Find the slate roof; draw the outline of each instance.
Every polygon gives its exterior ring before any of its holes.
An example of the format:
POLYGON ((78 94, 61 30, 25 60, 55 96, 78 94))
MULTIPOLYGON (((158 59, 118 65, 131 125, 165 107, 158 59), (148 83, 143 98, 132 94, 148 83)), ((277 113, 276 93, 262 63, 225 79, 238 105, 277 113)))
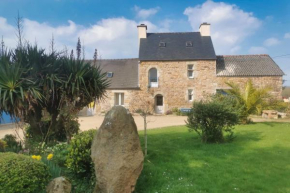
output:
POLYGON ((113 76, 111 78, 107 78, 110 80, 110 84, 109 89, 137 89, 139 88, 138 83, 138 65, 139 59, 137 58, 133 58, 131 59, 107 59, 97 60, 97 65, 101 68, 103 72, 113 72, 113 76))
POLYGON ((179 33, 147 33, 147 38, 141 38, 140 40, 139 57, 140 61, 156 61, 177 60, 191 60, 216 59, 215 51, 213 46, 212 41, 210 36, 201 36, 199 32, 181 32, 179 33), (159 42, 163 42, 166 44, 165 47, 159 47, 159 42), (192 47, 187 47, 185 42, 192 42, 192 47))
POLYGON ((217 68, 216 70, 217 76, 281 76, 285 75, 284 73, 269 55, 229 55, 225 56, 221 55, 222 56, 217 56, 217 68))

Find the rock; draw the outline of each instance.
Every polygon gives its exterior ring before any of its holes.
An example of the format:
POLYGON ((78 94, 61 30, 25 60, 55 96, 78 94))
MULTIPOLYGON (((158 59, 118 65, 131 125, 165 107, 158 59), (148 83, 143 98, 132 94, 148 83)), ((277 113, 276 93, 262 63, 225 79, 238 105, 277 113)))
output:
POLYGON ((48 186, 46 188, 46 192, 49 193, 70 193, 72 188, 71 184, 68 180, 63 177, 59 177, 54 179, 48 184, 48 186))
POLYGON ((91 150, 91 156, 95 166, 96 178, 97 180, 95 189, 95 193, 130 193, 134 191, 136 182, 143 168, 143 162, 144 158, 140 143, 136 125, 132 116, 123 106, 115 106, 107 113, 103 122, 95 137, 94 138, 91 150))

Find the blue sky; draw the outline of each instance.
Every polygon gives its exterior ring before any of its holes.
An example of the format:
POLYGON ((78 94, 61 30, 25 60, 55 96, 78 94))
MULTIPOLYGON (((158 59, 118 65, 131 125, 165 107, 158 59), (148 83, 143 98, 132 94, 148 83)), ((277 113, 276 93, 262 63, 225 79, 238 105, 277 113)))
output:
POLYGON ((5 43, 8 47, 15 47, 16 41, 14 25, 18 10, 24 19, 24 33, 26 40, 37 43, 44 48, 49 49, 49 42, 53 33, 57 49, 62 49, 66 46, 69 50, 74 48, 78 37, 80 37, 85 47, 87 59, 92 58, 94 49, 98 49, 102 58, 123 58, 138 57, 137 24, 143 23, 148 24, 148 32, 189 31, 197 31, 200 23, 205 22, 211 23, 211 32, 213 41, 217 54, 229 55, 234 54, 270 54, 276 62, 287 75, 284 77, 286 85, 290 85, 290 1, 286 0, 226 0, 222 1, 186 0, 148 0, 144 1, 132 0, 105 0, 39 0, 0 0, 0 35, 3 35, 5 43), (276 56, 287 55, 282 57, 276 56))

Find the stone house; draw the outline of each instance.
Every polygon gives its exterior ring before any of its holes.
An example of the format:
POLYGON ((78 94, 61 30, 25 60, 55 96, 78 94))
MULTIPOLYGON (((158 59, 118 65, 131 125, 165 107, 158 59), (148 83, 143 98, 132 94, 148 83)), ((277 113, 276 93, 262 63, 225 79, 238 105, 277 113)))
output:
POLYGON ((153 106, 155 113, 162 114, 173 108, 186 108, 191 107, 193 100, 201 100, 210 95, 215 94, 218 90, 229 89, 225 82, 233 82, 242 86, 251 78, 255 86, 260 87, 270 86, 272 88, 271 93, 278 98, 282 97, 283 72, 270 56, 265 54, 257 55, 216 55, 210 34, 210 24, 204 23, 200 25, 199 32, 161 33, 147 33, 147 26, 143 24, 137 26, 138 30, 139 44, 139 58, 126 59, 98 60, 97 62, 110 80, 111 84, 107 92, 107 98, 102 101, 99 101, 96 108, 98 112, 106 111, 115 105, 122 105, 129 109, 138 106, 138 102, 149 101, 153 106))

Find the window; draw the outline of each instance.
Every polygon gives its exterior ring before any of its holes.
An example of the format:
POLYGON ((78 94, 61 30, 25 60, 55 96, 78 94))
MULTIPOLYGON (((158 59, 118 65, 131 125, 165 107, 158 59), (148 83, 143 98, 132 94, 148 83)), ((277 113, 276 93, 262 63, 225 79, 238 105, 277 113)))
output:
POLYGON ((152 87, 158 87, 158 76, 157 69, 155 68, 151 68, 149 71, 149 86, 152 87))
POLYGON ((113 78, 113 72, 107 72, 107 77, 111 78, 112 76, 113 78))
POLYGON ((193 45, 191 41, 187 41, 186 43, 186 47, 192 47, 193 45))
POLYGON ((124 93, 115 93, 115 98, 114 96, 115 100, 115 104, 116 106, 120 105, 124 105, 124 93))
POLYGON ((188 91, 188 101, 193 101, 193 91, 194 90, 190 89, 188 91))
POLYGON ((159 47, 166 47, 166 43, 164 42, 160 42, 159 45, 159 47))
POLYGON ((188 78, 194 78, 194 65, 188 65, 188 69, 187 67, 188 73, 188 78))

